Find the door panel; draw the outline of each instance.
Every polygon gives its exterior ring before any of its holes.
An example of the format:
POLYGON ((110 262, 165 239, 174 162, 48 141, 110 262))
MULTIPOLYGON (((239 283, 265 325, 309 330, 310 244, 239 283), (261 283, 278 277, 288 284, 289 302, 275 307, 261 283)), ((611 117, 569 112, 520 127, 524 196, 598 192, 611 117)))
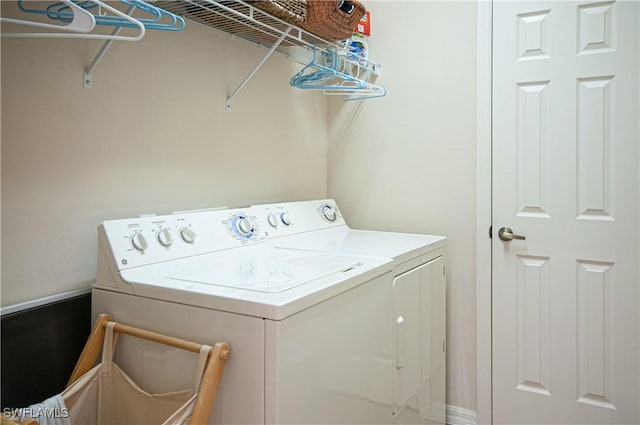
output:
POLYGON ((494 2, 493 37, 493 319, 493 407, 494 423, 639 423, 638 327, 639 163, 638 99, 639 1, 557 2, 494 2), (527 239, 504 242, 497 237, 498 229, 506 225, 527 239))

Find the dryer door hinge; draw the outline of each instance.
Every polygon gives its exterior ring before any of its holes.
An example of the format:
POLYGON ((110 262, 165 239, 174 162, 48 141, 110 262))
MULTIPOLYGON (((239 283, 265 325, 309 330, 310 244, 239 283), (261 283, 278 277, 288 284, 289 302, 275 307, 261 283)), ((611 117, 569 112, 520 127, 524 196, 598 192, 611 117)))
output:
POLYGON ((489 238, 492 239, 492 224, 489 228, 489 233, 488 231, 489 235, 489 238))

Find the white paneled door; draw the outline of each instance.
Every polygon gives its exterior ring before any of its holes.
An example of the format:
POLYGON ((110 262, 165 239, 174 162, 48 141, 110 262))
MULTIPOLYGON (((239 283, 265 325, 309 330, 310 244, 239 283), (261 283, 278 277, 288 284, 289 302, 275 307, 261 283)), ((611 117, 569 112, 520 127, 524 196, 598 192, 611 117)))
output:
POLYGON ((639 363, 639 147, 639 1, 568 2, 496 2, 493 7, 493 340, 493 419, 496 424, 552 423, 573 424, 640 424, 639 363))

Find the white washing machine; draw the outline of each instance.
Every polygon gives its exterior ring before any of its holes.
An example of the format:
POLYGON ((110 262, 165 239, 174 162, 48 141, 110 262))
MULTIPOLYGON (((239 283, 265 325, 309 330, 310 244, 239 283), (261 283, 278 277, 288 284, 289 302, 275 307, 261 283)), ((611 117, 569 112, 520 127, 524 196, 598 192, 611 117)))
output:
MULTIPOLYGON (((109 313, 122 322, 204 343, 229 342, 232 350, 209 422, 218 424, 331 423, 377 424, 392 422, 392 322, 392 262, 387 258, 294 250, 275 247, 269 242, 274 231, 262 209, 245 208, 235 210, 188 213, 108 221, 99 226, 98 249, 98 274, 92 297, 92 314, 109 313)), ((119 342, 115 360, 144 389, 151 392, 167 392, 192 387, 196 360, 192 354, 123 336, 119 342)))
POLYGON ((391 258, 393 268, 392 298, 393 312, 389 319, 393 327, 393 347, 392 390, 393 423, 445 423, 446 417, 446 237, 438 236, 359 230, 349 229, 334 200, 329 199, 254 206, 259 216, 269 218, 262 226, 269 228, 273 245, 277 247, 335 254, 391 258))

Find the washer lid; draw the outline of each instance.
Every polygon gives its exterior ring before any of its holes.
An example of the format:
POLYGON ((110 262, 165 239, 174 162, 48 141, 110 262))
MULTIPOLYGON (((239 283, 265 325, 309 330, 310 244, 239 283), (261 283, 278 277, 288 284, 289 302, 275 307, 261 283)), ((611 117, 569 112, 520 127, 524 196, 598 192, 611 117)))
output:
POLYGON ((268 293, 278 293, 335 273, 347 271, 358 266, 357 262, 352 259, 323 256, 311 256, 307 253, 272 252, 268 255, 241 256, 210 264, 198 270, 189 270, 167 276, 168 279, 254 291, 268 293))
POLYGON ((316 252, 279 249, 265 243, 153 264, 148 266, 136 267, 120 271, 121 286, 104 288, 108 290, 123 290, 134 295, 274 320, 282 320, 299 312, 365 283, 384 284, 391 288, 391 260, 382 258, 351 256, 316 252))

